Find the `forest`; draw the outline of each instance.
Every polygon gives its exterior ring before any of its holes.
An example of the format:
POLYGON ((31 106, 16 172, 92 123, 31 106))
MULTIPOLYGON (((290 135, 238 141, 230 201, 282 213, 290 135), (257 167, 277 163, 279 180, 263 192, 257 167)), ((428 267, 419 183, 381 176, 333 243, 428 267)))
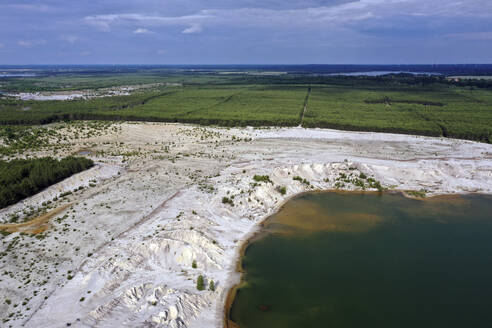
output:
POLYGON ((492 80, 457 80, 439 76, 403 74, 392 74, 381 76, 335 76, 296 74, 226 74, 209 71, 185 73, 174 71, 162 74, 151 70, 144 72, 113 74, 39 77, 34 79, 14 79, 6 82, 4 88, 29 88, 35 85, 41 89, 63 90, 81 86, 95 88, 123 83, 152 82, 157 84, 151 88, 138 90, 128 95, 61 101, 47 101, 21 100, 8 96, 0 97, 0 125, 34 125, 77 120, 136 121, 174 122, 228 126, 297 126, 424 135, 466 139, 490 143, 492 139, 492 80))
POLYGON ((49 157, 29 159, 16 159, 9 161, 0 161, 0 209, 8 206, 37 193, 47 187, 61 181, 69 176, 87 169, 94 165, 92 160, 80 157, 67 157, 59 160, 49 157))

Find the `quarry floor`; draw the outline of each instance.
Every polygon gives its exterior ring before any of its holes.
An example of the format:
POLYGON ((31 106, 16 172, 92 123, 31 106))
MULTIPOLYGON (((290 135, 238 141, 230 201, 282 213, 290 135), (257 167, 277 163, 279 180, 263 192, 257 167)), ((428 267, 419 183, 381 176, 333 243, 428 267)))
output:
MULTIPOLYGON (((70 139, 60 156, 81 154, 94 160, 95 167, 71 177, 21 202, 0 211, 0 218, 11 233, 0 238, 0 319, 5 327, 194 327, 219 327, 223 326, 224 308, 228 290, 241 279, 235 270, 240 247, 259 227, 259 223, 272 214, 290 197, 305 191, 334 189, 361 190, 352 182, 361 174, 372 177, 390 190, 416 190, 427 196, 462 193, 492 193, 492 145, 460 140, 404 135, 295 128, 223 128, 161 123, 117 123, 117 129, 109 129, 99 136, 70 139), (9 215, 40 206, 49 202, 45 216, 24 225, 7 225, 9 215), (206 286, 213 279, 216 290, 197 291, 196 282, 199 275, 204 275, 206 286), (267 175, 272 182, 254 181, 254 175, 267 175), (285 186, 285 195, 279 191, 285 186)), ((48 150, 29 155, 52 155, 48 150)))

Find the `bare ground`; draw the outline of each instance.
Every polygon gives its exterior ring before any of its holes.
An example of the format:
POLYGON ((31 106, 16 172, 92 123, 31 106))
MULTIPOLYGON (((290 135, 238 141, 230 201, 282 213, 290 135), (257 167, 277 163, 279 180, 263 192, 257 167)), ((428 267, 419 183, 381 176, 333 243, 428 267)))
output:
MULTIPOLYGON (((37 235, 13 233, 0 239, 0 311, 4 326, 51 327, 71 325, 77 327, 219 327, 223 324, 223 309, 228 289, 240 279, 234 268, 240 246, 258 227, 258 223, 276 211, 286 199, 304 191, 334 189, 342 174, 358 178, 361 172, 379 181, 384 187, 394 190, 424 190, 427 195, 476 192, 492 193, 492 146, 467 141, 400 135, 294 128, 272 129, 223 129, 174 124, 126 123, 102 136, 71 141, 66 154, 90 147, 90 157, 97 161, 97 167, 70 178, 20 203, 0 211, 1 218, 6 222, 11 214, 52 199, 62 192, 84 186, 85 188, 53 203, 53 209, 66 205, 62 212, 50 215, 50 228, 37 235), (198 291, 195 286, 199 274, 216 283, 217 291, 198 291), (252 176, 269 175, 272 182, 255 185, 252 176), (235 206, 221 202, 224 197, 230 198, 235 206), (287 188, 284 196, 277 190, 280 186, 287 188), (294 180, 297 175, 310 184, 294 180), (191 268, 194 260, 198 268, 191 268)), ((346 182, 340 189, 359 190, 353 183, 346 182)))

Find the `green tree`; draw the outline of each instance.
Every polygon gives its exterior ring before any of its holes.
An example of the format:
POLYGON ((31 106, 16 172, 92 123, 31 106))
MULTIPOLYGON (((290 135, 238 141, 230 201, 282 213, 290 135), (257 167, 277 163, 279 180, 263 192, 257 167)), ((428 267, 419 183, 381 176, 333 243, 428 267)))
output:
POLYGON ((209 290, 211 291, 215 291, 215 284, 213 280, 211 280, 209 284, 209 290))
POLYGON ((197 288, 200 292, 201 291, 205 289, 205 286, 204 277, 201 275, 200 274, 197 280, 197 288))

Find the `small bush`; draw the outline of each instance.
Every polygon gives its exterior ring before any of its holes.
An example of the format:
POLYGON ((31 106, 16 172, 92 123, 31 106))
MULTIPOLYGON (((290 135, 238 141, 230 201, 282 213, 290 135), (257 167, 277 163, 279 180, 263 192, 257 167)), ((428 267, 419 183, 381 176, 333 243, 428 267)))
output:
POLYGON ((223 197, 222 199, 222 203, 225 204, 230 204, 228 205, 234 206, 234 204, 232 200, 233 199, 231 199, 227 197, 223 197))
POLYGON ((209 284, 209 290, 211 291, 215 291, 215 284, 213 280, 211 280, 209 284))
POLYGON ((285 195, 286 193, 286 187, 284 186, 277 186, 276 189, 280 194, 285 195))
POLYGON ((254 175, 253 180, 257 182, 260 182, 273 183, 270 179, 268 175, 254 175))
POLYGON ((196 260, 193 260, 192 264, 192 268, 195 269, 197 268, 197 264, 196 260))
POLYGON ((204 277, 201 275, 200 274, 197 280, 197 290, 201 291, 205 289, 205 286, 204 277))
POLYGON ((295 176, 294 178, 293 176, 293 180, 299 181, 300 182, 308 186, 310 185, 310 182, 308 180, 304 179, 303 178, 299 176, 295 176))
POLYGON ((407 194, 411 196, 421 198, 425 198, 426 196, 426 190, 424 189, 419 190, 421 191, 412 190, 406 191, 407 194))

